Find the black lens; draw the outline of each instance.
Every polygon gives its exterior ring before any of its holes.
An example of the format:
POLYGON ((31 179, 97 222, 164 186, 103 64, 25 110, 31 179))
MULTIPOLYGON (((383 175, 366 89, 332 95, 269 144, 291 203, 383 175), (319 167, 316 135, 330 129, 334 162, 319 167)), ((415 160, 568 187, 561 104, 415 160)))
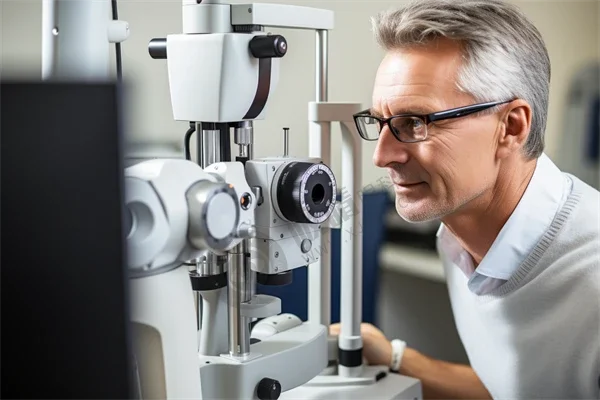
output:
POLYGON ((325 189, 322 184, 318 184, 314 186, 314 187, 311 194, 312 200, 315 204, 320 204, 323 202, 325 195, 325 189))

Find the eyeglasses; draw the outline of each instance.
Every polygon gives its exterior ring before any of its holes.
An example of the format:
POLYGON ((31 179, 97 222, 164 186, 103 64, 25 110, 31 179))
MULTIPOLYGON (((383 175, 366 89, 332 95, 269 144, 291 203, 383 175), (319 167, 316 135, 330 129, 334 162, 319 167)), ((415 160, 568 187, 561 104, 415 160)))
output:
POLYGON ((489 102, 466 106, 424 115, 414 114, 407 114, 397 115, 387 118, 383 118, 371 115, 370 111, 366 110, 356 114, 353 117, 359 133, 362 138, 368 141, 374 141, 378 139, 383 128, 386 124, 398 141, 406 143, 411 143, 423 141, 427 138, 428 131, 427 127, 431 122, 462 117, 488 109, 501 104, 509 103, 514 100, 506 100, 508 101, 489 102))

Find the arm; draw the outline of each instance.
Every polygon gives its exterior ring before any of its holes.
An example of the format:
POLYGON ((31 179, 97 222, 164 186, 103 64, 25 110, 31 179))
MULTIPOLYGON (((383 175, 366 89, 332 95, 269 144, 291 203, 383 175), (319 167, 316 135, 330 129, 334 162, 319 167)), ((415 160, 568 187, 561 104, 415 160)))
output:
MULTIPOLYGON (((429 399, 435 398, 440 399, 491 399, 490 395, 472 368, 468 366, 436 360, 426 356, 411 348, 406 348, 403 354, 399 374, 419 379, 422 384, 424 398, 429 399)), ((363 339, 363 356, 370 365, 391 365, 392 355, 392 347, 390 342, 380 330, 372 325, 363 323, 361 327, 361 332, 363 339)), ((330 327, 330 333, 336 336, 339 332, 339 324, 335 324, 330 327)))
MULTIPOLYGON (((472 399, 491 399, 491 396, 472 368, 465 365, 456 364, 433 359, 426 356, 411 348, 406 348, 402 360, 400 370, 400 374, 416 378, 422 382, 424 398, 429 399, 433 398, 472 399)), ((391 345, 390 347, 390 361, 391 359, 391 345)))

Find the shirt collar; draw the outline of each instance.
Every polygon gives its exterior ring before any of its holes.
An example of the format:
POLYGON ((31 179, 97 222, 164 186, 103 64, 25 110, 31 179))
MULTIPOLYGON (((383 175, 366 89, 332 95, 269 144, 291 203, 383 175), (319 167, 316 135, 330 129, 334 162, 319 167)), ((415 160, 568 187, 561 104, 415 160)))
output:
POLYGON ((546 155, 542 154, 537 161, 535 170, 529 184, 517 206, 503 227, 480 264, 476 269, 471 261, 464 258, 468 255, 451 232, 442 223, 437 233, 440 248, 448 259, 460 267, 472 282, 479 280, 477 276, 483 276, 505 280, 510 278, 533 249, 548 228, 566 197, 567 178, 546 155))

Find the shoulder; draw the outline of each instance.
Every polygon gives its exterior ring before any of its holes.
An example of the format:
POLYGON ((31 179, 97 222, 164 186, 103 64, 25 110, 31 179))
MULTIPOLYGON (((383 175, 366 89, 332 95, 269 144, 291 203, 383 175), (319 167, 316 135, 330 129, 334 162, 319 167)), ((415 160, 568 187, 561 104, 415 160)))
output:
POLYGON ((572 181, 572 189, 565 203, 553 223, 553 225, 564 225, 565 234, 563 239, 570 239, 570 242, 578 242, 581 244, 592 241, 599 245, 600 225, 600 192, 574 176, 566 174, 568 178, 572 181))
POLYGON ((588 269, 595 274, 600 273, 600 192, 573 176, 566 174, 572 182, 572 188, 563 206, 556 216, 549 230, 538 246, 545 247, 544 258, 549 258, 550 264, 568 265, 567 271, 573 271, 576 267, 588 269))

